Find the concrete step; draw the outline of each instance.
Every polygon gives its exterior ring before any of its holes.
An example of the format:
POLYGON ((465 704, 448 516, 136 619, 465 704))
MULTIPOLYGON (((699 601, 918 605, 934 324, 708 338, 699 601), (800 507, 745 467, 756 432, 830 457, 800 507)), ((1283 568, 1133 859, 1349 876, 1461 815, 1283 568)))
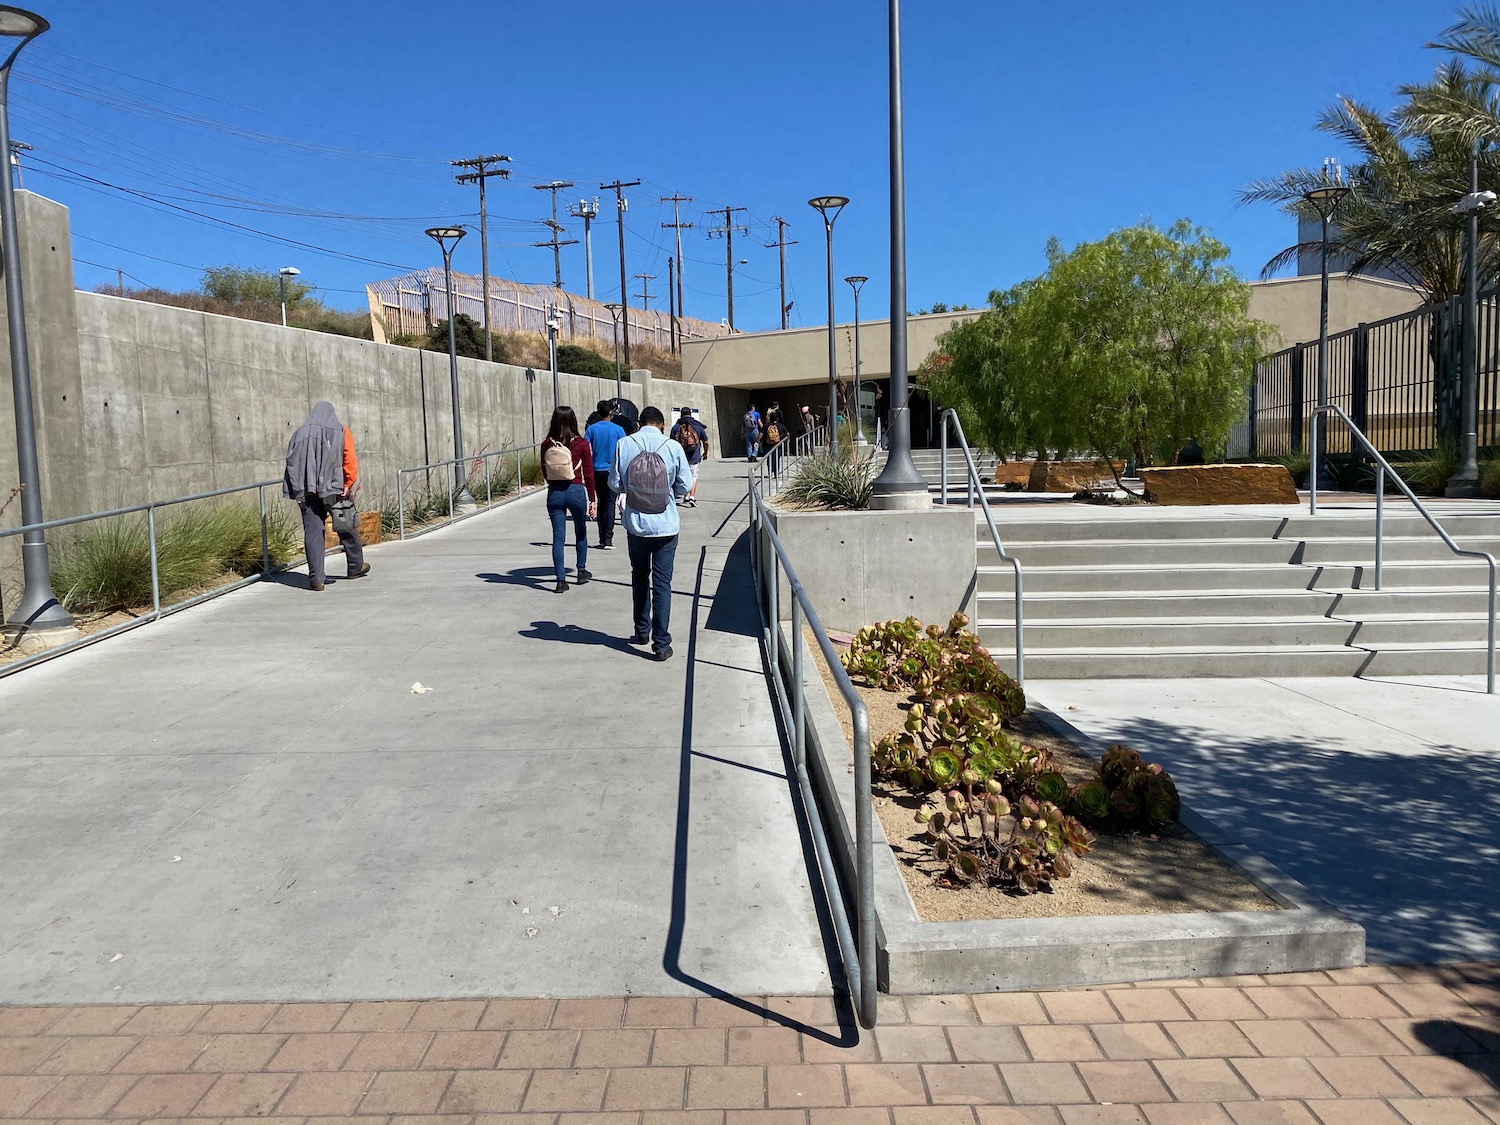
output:
MULTIPOLYGON (((1328 617, 1340 597, 1335 593, 1305 591, 1168 593, 1145 591, 1119 591, 1104 595, 1097 593, 1027 593, 1023 601, 1027 625, 1046 622, 1135 619, 1168 620, 1211 617, 1251 621, 1265 618, 1328 617)), ((1013 594, 1007 593, 979 593, 976 616, 984 620, 1008 621, 1013 614, 1013 594)))
MULTIPOLYGON (((1041 650, 1067 649, 1108 651, 1123 648, 1223 648, 1268 649, 1283 647, 1347 645, 1357 628, 1356 623, 1312 616, 1243 620, 1206 617, 1171 619, 1134 618, 1046 620, 1037 622, 1027 619, 1025 634, 1026 648, 1041 650)), ((987 620, 981 617, 975 624, 982 641, 992 652, 1014 648, 1014 628, 1008 611, 994 607, 1005 615, 987 620)))
MULTIPOLYGON (((1239 538, 1207 539, 1183 538, 1168 540, 1135 540, 1058 542, 1004 541, 1007 553, 1015 557, 1027 568, 1103 565, 1132 566, 1231 565, 1290 563, 1299 545, 1269 539, 1239 538)), ((979 543, 994 552, 987 531, 979 543)))
MULTIPOLYGON (((1360 674, 1365 676, 1454 675, 1482 674, 1486 671, 1487 649, 1483 642, 1440 644, 1418 642, 1414 643, 1389 643, 1370 653, 1360 669, 1360 674)), ((1028 674, 1030 674, 1030 658, 1028 654, 1028 674)))
POLYGON ((1357 647, 1383 649, 1393 644, 1406 645, 1424 644, 1444 646, 1483 643, 1487 635, 1488 614, 1398 613, 1394 614, 1374 614, 1353 618, 1340 615, 1339 620, 1351 620, 1357 624, 1351 643, 1357 647))
MULTIPOLYGON (((1342 510, 1310 516, 1305 511, 1287 519, 1278 537, 1297 539, 1316 539, 1331 533, 1340 537, 1362 537, 1373 540, 1376 524, 1373 507, 1356 510, 1342 510)), ((1449 511, 1434 511, 1434 516, 1445 530, 1465 547, 1464 538, 1500 538, 1500 504, 1487 509, 1466 507, 1449 511)), ((1385 535, 1403 537, 1423 536, 1438 541, 1437 535, 1420 515, 1407 505, 1388 505, 1384 519, 1385 535)))
MULTIPOLYGON (((1229 592, 1275 591, 1290 593, 1313 588, 1331 591, 1352 588, 1357 568, 1299 568, 1283 564, 1150 567, 1113 565, 1054 567, 1028 567, 1023 564, 1023 588, 1025 596, 1047 593, 1092 593, 1112 597, 1123 592, 1169 594, 1202 591, 1229 592), (1318 586, 1312 584, 1317 577, 1323 580, 1318 586)), ((978 589, 982 594, 1008 592, 1014 589, 1013 571, 990 547, 979 552, 978 589)))
MULTIPOLYGON (((1322 538, 1302 541, 1302 550, 1294 555, 1294 561, 1310 563, 1374 564, 1375 545, 1373 537, 1353 538, 1322 538)), ((1487 574, 1487 564, 1480 560, 1465 560, 1434 535, 1426 537, 1394 537, 1387 535, 1384 542, 1384 559, 1388 562, 1419 562, 1452 560, 1483 569, 1487 574)), ((1468 541, 1459 541, 1460 548, 1487 552, 1500 558, 1500 539, 1476 538, 1468 541)))
POLYGON ((1488 587, 1455 586, 1451 587, 1417 587, 1401 589, 1328 591, 1335 599, 1329 615, 1353 619, 1360 619, 1381 614, 1420 614, 1433 613, 1462 615, 1486 611, 1488 587))
MULTIPOLYGON (((1078 518, 1043 521, 1007 521, 1004 511, 995 513, 997 527, 1009 549, 1010 543, 1112 543, 1187 539, 1191 542, 1224 539, 1277 541, 1276 534, 1283 521, 1275 517, 1228 516, 1211 519, 1172 517, 1155 519, 1130 517, 1112 521, 1078 518)), ((976 536, 979 541, 989 542, 988 528, 981 513, 976 513, 976 536)))
MULTIPOLYGON (((1257 649, 1233 647, 1087 649, 1083 650, 1041 649, 1028 645, 1025 657, 1027 679, 1186 678, 1340 676, 1355 676, 1371 657, 1366 651, 1339 646, 1308 646, 1286 649, 1275 648, 1257 649)), ((1000 668, 1014 675, 1014 648, 989 647, 1000 668)))
MULTIPOLYGON (((1382 584, 1385 589, 1395 591, 1424 589, 1434 587, 1450 588, 1459 587, 1473 588, 1481 584, 1488 590, 1488 567, 1481 562, 1450 558, 1449 560, 1388 562, 1383 566, 1382 584)), ((1354 589, 1374 591, 1374 566, 1318 565, 1300 569, 1310 570, 1314 573, 1307 588, 1341 590, 1354 589)))

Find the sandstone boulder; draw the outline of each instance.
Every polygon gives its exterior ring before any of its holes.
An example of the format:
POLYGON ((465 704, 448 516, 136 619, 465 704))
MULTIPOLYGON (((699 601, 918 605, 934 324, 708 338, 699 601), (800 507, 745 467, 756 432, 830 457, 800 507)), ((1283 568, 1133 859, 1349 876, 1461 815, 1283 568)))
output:
POLYGON ((1297 504, 1298 496, 1292 479, 1285 466, 1272 464, 1218 464, 1214 465, 1140 468, 1138 474, 1154 502, 1165 505, 1270 504, 1297 504))

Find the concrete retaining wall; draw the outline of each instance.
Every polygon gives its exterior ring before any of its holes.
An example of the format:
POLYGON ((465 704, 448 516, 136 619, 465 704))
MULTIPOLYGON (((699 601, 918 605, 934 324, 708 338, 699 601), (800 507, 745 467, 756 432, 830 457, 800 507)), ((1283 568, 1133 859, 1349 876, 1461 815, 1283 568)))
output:
MULTIPOLYGON (((57 518, 280 476, 287 439, 317 399, 330 400, 355 436, 366 506, 395 493, 395 470, 452 456, 451 391, 447 355, 74 290, 67 208, 29 192, 17 192, 21 255, 45 515, 57 518)), ((532 443, 543 435, 553 402, 550 372, 460 358, 459 380, 466 454, 532 443)), ((725 447, 719 435, 725 420, 712 387, 651 378, 638 370, 624 392, 640 406, 695 407, 710 428, 713 456, 725 447)), ((561 374, 560 397, 584 419, 599 399, 614 396, 614 380, 561 374)), ((17 480, 12 396, 0 389, 0 502, 17 480)), ((18 584, 11 543, 0 543, 0 582, 7 605, 18 584)), ((9 386, 8 343, 0 320, 0 371, 9 386)), ((19 502, 5 512, 6 527, 20 523, 19 502)))
MULTIPOLYGON (((943 624, 972 597, 976 569, 976 539, 973 513, 967 509, 918 511, 790 512, 770 509, 773 527, 825 628, 850 633, 877 621, 914 615, 926 623, 943 624)), ((783 578, 779 600, 781 619, 790 619, 790 591, 783 578)))

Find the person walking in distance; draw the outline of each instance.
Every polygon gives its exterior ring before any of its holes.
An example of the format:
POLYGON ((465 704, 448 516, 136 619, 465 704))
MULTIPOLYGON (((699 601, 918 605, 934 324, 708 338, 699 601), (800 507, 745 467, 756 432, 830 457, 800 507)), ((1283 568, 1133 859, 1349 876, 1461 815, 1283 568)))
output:
POLYGON ((752 401, 742 420, 742 431, 744 439, 747 461, 752 462, 757 461, 761 436, 761 417, 752 401))
POLYGON ((631 567, 634 629, 631 644, 651 645, 655 659, 663 662, 672 656, 670 627, 670 597, 680 520, 673 498, 687 496, 693 476, 682 446, 667 437, 664 413, 652 405, 640 411, 638 431, 618 443, 610 474, 611 487, 624 495, 624 524, 631 567))
MULTIPOLYGON (((352 496, 359 472, 352 434, 339 420, 331 403, 319 400, 288 442, 283 485, 284 495, 298 503, 303 524, 310 589, 316 592, 325 590, 325 522, 335 504, 352 506, 352 496)), ((347 576, 352 579, 368 575, 371 566, 364 562, 356 524, 335 520, 335 528, 348 564, 347 576)))
POLYGON ((609 485, 609 473, 616 445, 625 435, 624 429, 611 418, 614 405, 611 400, 601 400, 597 405, 597 419, 586 428, 585 437, 590 446, 597 514, 598 542, 600 550, 614 550, 613 540, 616 521, 616 495, 609 485))
POLYGON ((554 410, 547 435, 539 448, 543 477, 547 487, 547 508, 552 530, 552 559, 556 580, 555 593, 566 593, 565 541, 568 517, 573 517, 577 556, 577 584, 586 584, 593 575, 586 569, 588 520, 595 515, 595 485, 591 467, 592 451, 587 441, 578 432, 576 416, 571 407, 559 406, 554 410))
POLYGON ((689 507, 696 507, 696 490, 701 463, 706 455, 708 447, 708 436, 706 428, 694 418, 690 407, 682 407, 679 419, 672 433, 672 437, 682 448, 691 470, 692 484, 683 503, 689 507))

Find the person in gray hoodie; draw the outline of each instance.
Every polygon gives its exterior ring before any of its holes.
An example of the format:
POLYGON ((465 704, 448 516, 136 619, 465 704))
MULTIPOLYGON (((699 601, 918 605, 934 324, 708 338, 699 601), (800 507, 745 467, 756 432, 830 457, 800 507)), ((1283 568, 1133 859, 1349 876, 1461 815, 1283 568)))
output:
MULTIPOLYGON (((340 421, 330 403, 320 400, 293 434, 288 445, 283 486, 285 496, 297 502, 301 511, 310 584, 310 589, 316 592, 324 590, 326 581, 324 524, 331 508, 338 500, 351 500, 358 469, 352 434, 340 421)), ((367 576, 371 567, 364 561, 357 528, 336 530, 348 564, 348 578, 367 576)))

